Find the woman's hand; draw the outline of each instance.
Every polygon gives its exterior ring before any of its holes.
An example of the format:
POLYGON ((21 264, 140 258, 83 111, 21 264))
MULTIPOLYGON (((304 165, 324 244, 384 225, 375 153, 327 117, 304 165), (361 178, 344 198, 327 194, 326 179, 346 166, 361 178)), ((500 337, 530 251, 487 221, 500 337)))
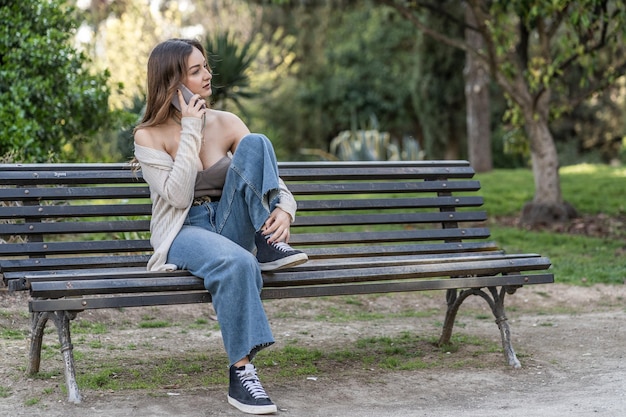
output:
POLYGON ((268 239, 268 242, 288 242, 290 237, 291 216, 285 211, 277 207, 272 212, 261 229, 261 232, 264 236, 272 234, 268 239))
POLYGON ((195 94, 190 98, 189 103, 185 104, 184 98, 181 90, 178 88, 177 92, 179 100, 179 103, 181 103, 181 117, 191 117, 202 118, 206 111, 206 102, 199 94, 195 94))

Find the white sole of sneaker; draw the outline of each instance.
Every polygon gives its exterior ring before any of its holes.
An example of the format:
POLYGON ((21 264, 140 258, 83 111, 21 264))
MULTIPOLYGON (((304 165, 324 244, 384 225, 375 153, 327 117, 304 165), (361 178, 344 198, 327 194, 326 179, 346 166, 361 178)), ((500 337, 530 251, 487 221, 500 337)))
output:
POLYGON ((229 396, 228 397, 228 403, 244 413, 257 415, 272 414, 277 412, 277 408, 275 404, 267 405, 252 405, 244 404, 229 396))
POLYGON ((308 256, 304 253, 299 253, 281 259, 276 261, 259 264, 261 271, 271 271, 291 267, 299 265, 304 263, 308 261, 308 256))

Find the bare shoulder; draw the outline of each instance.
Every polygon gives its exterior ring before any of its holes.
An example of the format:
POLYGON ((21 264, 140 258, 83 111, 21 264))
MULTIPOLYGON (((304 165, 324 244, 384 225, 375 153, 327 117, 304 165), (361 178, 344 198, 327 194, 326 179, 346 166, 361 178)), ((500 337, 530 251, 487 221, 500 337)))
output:
POLYGON ((138 130, 134 134, 134 140, 136 144, 146 147, 154 147, 155 138, 151 128, 143 128, 138 130))
POLYGON ((181 131, 179 125, 168 126, 163 124, 159 126, 155 126, 142 128, 136 131, 134 135, 134 142, 139 145, 168 152, 168 148, 177 147, 177 132, 181 131))
POLYGON ((245 127, 245 123, 241 119, 240 117, 233 113, 227 111, 217 110, 211 109, 208 114, 208 121, 210 122, 212 121, 218 124, 222 127, 228 126, 235 127, 245 127))
POLYGON ((207 127, 215 133, 218 133, 214 136, 223 137, 229 142, 237 141, 244 136, 250 133, 249 129, 239 116, 233 113, 226 111, 212 109, 207 114, 207 127))

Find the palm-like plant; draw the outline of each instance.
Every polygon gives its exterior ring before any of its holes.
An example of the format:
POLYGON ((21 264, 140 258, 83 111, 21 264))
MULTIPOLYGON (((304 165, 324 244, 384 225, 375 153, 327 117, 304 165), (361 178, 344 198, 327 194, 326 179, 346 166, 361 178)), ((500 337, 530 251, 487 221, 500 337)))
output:
POLYGON ((252 48, 254 43, 250 39, 241 45, 227 31, 213 36, 209 35, 205 37, 204 45, 209 56, 210 65, 213 71, 212 90, 213 107, 225 110, 231 101, 246 118, 247 114, 241 100, 253 98, 260 93, 250 90, 250 83, 249 70, 259 51, 252 48))

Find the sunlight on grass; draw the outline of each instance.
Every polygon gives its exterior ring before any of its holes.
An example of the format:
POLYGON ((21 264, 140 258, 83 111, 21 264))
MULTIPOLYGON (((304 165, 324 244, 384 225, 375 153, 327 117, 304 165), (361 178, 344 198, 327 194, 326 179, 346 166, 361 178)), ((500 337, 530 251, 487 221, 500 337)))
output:
MULTIPOLYGON (((603 238, 553 232, 531 231, 510 227, 491 226, 492 238, 509 253, 537 253, 549 257, 552 262, 556 282, 580 285, 603 283, 620 285, 626 282, 626 262, 615 262, 626 257, 626 243, 623 239, 603 238)), ((626 168, 591 164, 580 164, 561 168, 560 173, 563 198, 574 206, 581 215, 591 215, 624 216, 626 212, 626 168)), ((482 185, 481 193, 485 201, 485 208, 492 219, 496 216, 518 216, 524 204, 533 199, 534 189, 534 181, 531 169, 499 169, 488 173, 476 174, 482 185)))
POLYGON ((626 262, 616 262, 617 259, 624 259, 626 255, 626 249, 625 242, 619 240, 596 238, 579 235, 572 235, 547 232, 537 232, 514 228, 492 227, 492 236, 499 246, 503 247, 508 253, 537 253, 549 257, 552 263, 552 271, 555 275, 555 282, 580 285, 589 285, 598 283, 617 284, 623 284, 626 279, 626 262))
MULTIPOLYGON (((593 214, 604 213, 610 215, 615 215, 626 212, 626 201, 622 198, 626 193, 626 167, 616 168, 603 165, 582 164, 560 168, 560 175, 563 198, 570 203, 582 214, 593 214)), ((532 200, 534 195, 534 180, 532 171, 528 169, 498 169, 491 172, 477 174, 476 178, 481 182, 481 189, 480 194, 484 196, 486 210, 489 216, 503 216, 518 215, 524 204, 532 200)))
POLYGON ((626 167, 614 168, 605 165, 591 164, 580 164, 576 165, 573 165, 560 168, 559 172, 561 175, 578 174, 600 174, 608 176, 619 177, 626 177, 626 167))

